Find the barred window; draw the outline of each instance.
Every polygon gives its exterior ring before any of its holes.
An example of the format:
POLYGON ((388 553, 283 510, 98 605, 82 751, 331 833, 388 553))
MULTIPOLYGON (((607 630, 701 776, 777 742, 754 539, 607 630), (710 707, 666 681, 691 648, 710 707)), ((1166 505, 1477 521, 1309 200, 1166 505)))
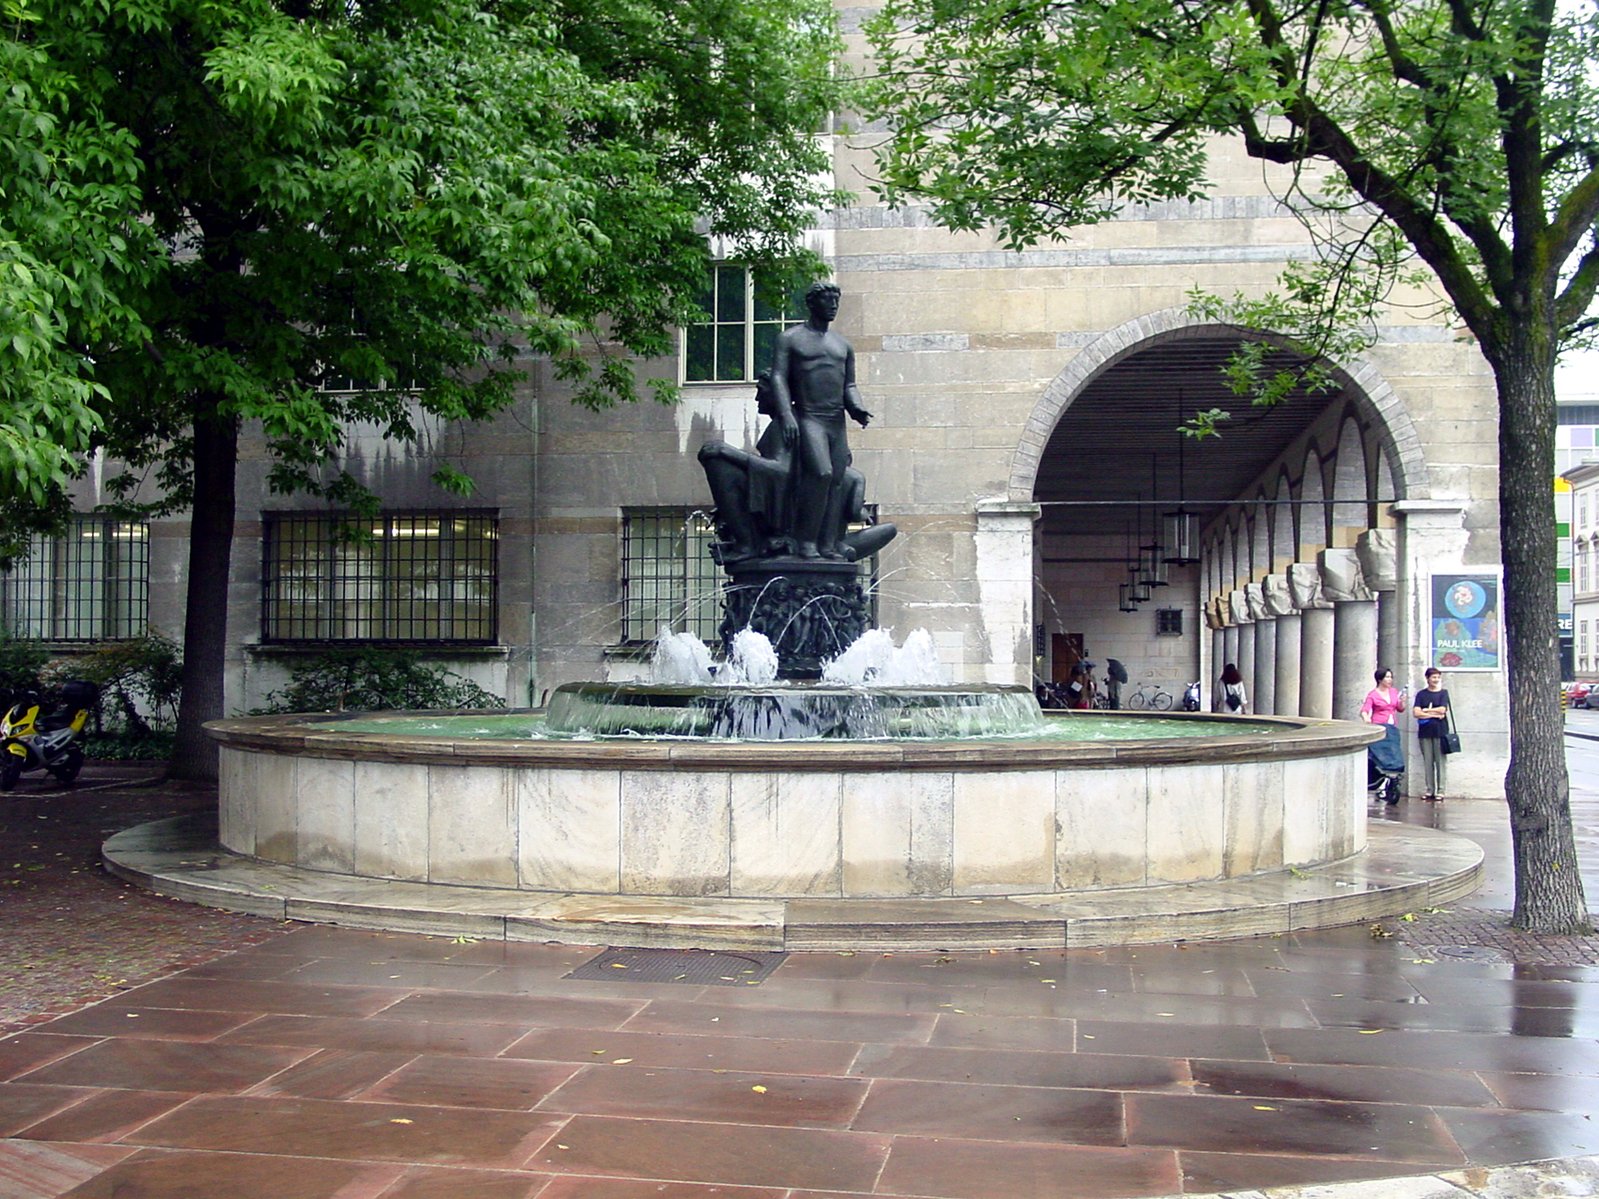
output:
POLYGON ((718 264, 712 269, 700 302, 706 319, 689 326, 684 332, 683 373, 684 382, 748 382, 771 364, 777 338, 784 328, 805 320, 803 289, 781 276, 733 264, 718 264))
POLYGON ((102 516, 74 516, 66 532, 58 537, 33 537, 27 554, 16 561, 10 571, 0 575, 0 623, 11 636, 61 642, 131 639, 147 632, 149 556, 149 525, 144 522, 119 520, 102 516))
POLYGON ((362 641, 367 642, 489 644, 497 639, 498 519, 486 511, 385 511, 369 522, 350 513, 263 513, 262 638, 269 643, 362 641))
POLYGON ((677 507, 626 508, 622 518, 623 641, 638 644, 656 638, 662 626, 694 634, 707 642, 717 640, 720 619, 722 572, 709 553, 716 534, 710 515, 706 511, 677 507))
MULTIPOLYGON (((622 510, 622 641, 637 644, 653 640, 664 626, 679 632, 689 632, 709 643, 719 642, 724 573, 711 557, 711 546, 716 540, 715 524, 709 511, 684 507, 637 507, 622 510)), ((873 622, 877 615, 877 556, 859 562, 863 583, 867 584, 873 622)), ((876 505, 864 506, 869 520, 876 519, 876 505)))

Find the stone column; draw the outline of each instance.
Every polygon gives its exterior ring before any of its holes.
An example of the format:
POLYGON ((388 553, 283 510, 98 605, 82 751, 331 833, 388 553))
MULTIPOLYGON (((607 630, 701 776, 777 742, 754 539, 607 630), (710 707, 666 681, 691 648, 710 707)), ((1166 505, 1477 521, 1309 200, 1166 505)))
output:
POLYGON ((1373 671, 1377 663, 1377 616, 1375 599, 1365 584, 1357 552, 1351 549, 1323 550, 1318 557, 1322 575, 1324 598, 1333 601, 1335 616, 1333 687, 1333 717, 1340 719, 1357 719, 1362 701, 1373 685, 1373 671))
POLYGON ((1255 645, 1252 616, 1250 612, 1246 595, 1243 589, 1237 589, 1229 594, 1234 623, 1238 626, 1236 658, 1232 659, 1236 664, 1248 690, 1248 698, 1253 704, 1254 692, 1255 645))
POLYGON ((1201 672, 1201 709, 1208 711, 1213 709, 1218 676, 1225 661, 1226 648, 1225 643, 1226 625, 1219 598, 1215 598, 1205 607, 1205 618, 1211 633, 1211 652, 1209 669, 1201 672))
POLYGON ((1274 702, 1273 713, 1277 715, 1297 715, 1300 711, 1301 642, 1301 617, 1293 606, 1286 574, 1268 576, 1262 583, 1263 598, 1275 635, 1274 658, 1275 671, 1273 696, 1274 702))
POLYGON ((1275 714, 1276 631, 1275 620, 1268 611, 1261 584, 1250 584, 1245 589, 1246 598, 1254 623, 1254 670, 1250 700, 1250 710, 1256 714, 1275 714))
POLYGON ((1366 586, 1376 595, 1377 611, 1377 665, 1391 667, 1396 672, 1396 682, 1401 686, 1410 686, 1413 692, 1420 682, 1409 678, 1407 656, 1403 651, 1400 629, 1401 610, 1398 593, 1397 538, 1393 529, 1370 529, 1357 539, 1356 549, 1366 586))
POLYGON ((986 636, 988 660, 977 667, 985 682, 1031 685, 1033 660, 1034 562, 1033 524, 1041 514, 1040 505, 997 500, 979 500, 975 506, 976 526, 974 545, 976 553, 977 615, 986 636))
POLYGON ((1229 663, 1237 664, 1239 640, 1239 626, 1234 617, 1234 611, 1232 600, 1234 592, 1217 598, 1217 606, 1222 622, 1222 647, 1213 673, 1219 678, 1223 667, 1229 663))
POLYGON ((1330 718, 1333 714, 1333 673, 1334 615, 1331 604, 1322 598, 1320 569, 1311 563, 1295 563, 1289 567, 1288 580, 1292 599, 1301 616, 1300 677, 1299 713, 1314 718, 1330 718))

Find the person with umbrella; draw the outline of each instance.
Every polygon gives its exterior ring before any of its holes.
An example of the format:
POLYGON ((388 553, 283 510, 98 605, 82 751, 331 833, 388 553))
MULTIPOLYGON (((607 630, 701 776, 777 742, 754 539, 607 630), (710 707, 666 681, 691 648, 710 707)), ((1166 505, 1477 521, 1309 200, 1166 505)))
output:
POLYGON ((1121 701, 1121 685, 1129 681, 1129 675, 1124 665, 1118 659, 1111 658, 1107 660, 1107 700, 1109 708, 1113 710, 1120 710, 1122 706, 1121 701))

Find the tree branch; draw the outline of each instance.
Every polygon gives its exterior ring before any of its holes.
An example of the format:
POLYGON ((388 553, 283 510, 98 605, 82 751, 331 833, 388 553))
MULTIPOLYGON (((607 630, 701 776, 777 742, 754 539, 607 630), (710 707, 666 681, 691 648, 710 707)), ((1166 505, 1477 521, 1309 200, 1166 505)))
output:
POLYGON ((1573 253, 1584 236, 1595 235, 1599 217, 1599 165, 1594 165, 1583 179, 1570 189, 1553 218, 1549 231, 1551 260, 1557 269, 1573 253))
MULTIPOLYGON (((1311 157, 1325 157, 1345 176, 1354 191, 1395 224, 1438 277, 1468 325, 1480 337, 1489 333, 1492 305, 1435 213, 1419 204, 1395 179, 1371 160, 1333 118, 1297 84, 1294 55, 1284 35, 1280 20, 1267 0, 1247 0, 1264 47, 1277 56, 1280 81, 1294 93, 1284 105, 1285 117, 1303 133, 1303 140, 1276 139, 1259 145, 1262 152, 1280 154, 1296 149, 1295 158, 1275 157, 1271 161, 1296 161, 1311 157)), ((1510 279, 1510 254, 1495 230, 1479 219, 1461 223, 1493 276, 1510 279)), ((1253 155, 1257 153, 1246 133, 1246 150, 1253 155)))
POLYGON ((1586 318, 1599 287, 1599 244, 1586 253, 1556 300, 1556 320, 1558 330, 1580 330, 1584 324, 1592 325, 1595 318, 1586 318))

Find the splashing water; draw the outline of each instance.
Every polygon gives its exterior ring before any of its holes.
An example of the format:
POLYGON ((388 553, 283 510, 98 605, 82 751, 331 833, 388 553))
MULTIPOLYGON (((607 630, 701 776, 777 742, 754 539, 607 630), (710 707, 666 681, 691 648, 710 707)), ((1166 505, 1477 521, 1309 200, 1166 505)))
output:
POLYGON ((768 637, 752 629, 746 628, 737 632, 732 639, 728 660, 717 673, 717 679, 732 684, 763 686, 776 681, 779 664, 778 656, 768 637))
MULTIPOLYGON (((726 663, 714 664, 709 650, 697 636, 663 627, 658 634, 651 662, 650 683, 668 686, 766 686, 777 680, 779 660, 769 638, 747 627, 734 635, 726 663)), ((902 645, 896 646, 889 630, 871 628, 835 658, 824 664, 822 681, 833 685, 898 687, 946 685, 950 679, 937 656, 931 632, 919 628, 908 635, 902 645)))
POLYGON ((713 674, 710 652, 702 640, 688 632, 675 632, 663 626, 657 637, 651 663, 651 682, 663 685, 691 685, 710 684, 713 674))
POLYGON ((892 686, 941 685, 948 681, 942 664, 938 659, 931 634, 925 628, 912 631, 901 646, 895 646, 890 630, 874 629, 867 631, 840 655, 823 665, 823 682, 852 686, 874 685, 888 687, 892 686))

